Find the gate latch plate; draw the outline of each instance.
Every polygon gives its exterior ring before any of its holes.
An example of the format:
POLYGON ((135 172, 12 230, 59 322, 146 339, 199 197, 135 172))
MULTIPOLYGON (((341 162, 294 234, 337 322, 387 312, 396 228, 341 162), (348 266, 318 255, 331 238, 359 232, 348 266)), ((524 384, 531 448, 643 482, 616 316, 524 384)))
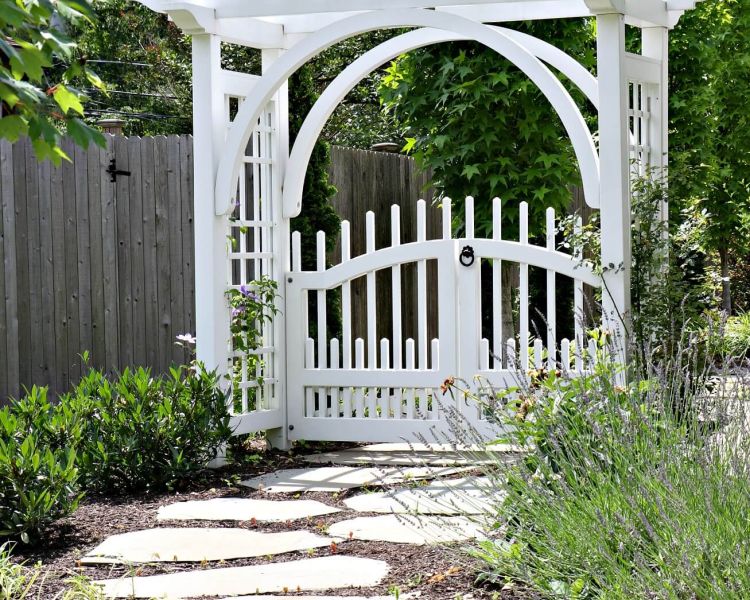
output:
POLYGON ((462 249, 459 256, 459 261, 463 266, 468 267, 472 266, 475 261, 475 256, 473 247, 469 245, 465 245, 462 249))

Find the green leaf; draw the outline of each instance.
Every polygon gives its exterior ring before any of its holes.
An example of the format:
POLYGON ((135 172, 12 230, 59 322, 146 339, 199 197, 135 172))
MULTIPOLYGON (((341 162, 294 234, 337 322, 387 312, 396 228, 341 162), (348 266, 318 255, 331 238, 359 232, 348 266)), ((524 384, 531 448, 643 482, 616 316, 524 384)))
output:
POLYGON ((83 106, 77 94, 61 84, 58 84, 53 93, 53 97, 62 110, 64 115, 72 111, 82 116, 83 114, 83 106))
POLYGON ((464 175, 470 181, 474 176, 479 174, 480 170, 479 165, 465 165, 462 171, 462 175, 464 175))
POLYGON ((0 118, 0 138, 6 139, 12 143, 16 142, 20 137, 26 133, 28 129, 26 121, 21 116, 15 115, 11 115, 0 118))

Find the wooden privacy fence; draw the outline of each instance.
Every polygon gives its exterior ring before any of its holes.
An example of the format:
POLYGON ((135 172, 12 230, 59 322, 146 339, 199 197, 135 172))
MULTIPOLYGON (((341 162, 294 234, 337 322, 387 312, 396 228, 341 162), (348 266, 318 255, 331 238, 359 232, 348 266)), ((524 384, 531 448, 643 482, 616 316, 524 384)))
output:
POLYGON ((82 375, 81 353, 89 350, 91 365, 116 370, 132 365, 148 365, 158 372, 185 359, 184 351, 175 344, 175 335, 194 330, 192 204, 192 140, 190 136, 143 138, 107 137, 106 148, 90 147, 87 152, 66 141, 63 148, 72 160, 57 167, 36 160, 28 140, 0 145, 0 189, 3 216, 0 225, 0 310, 0 398, 18 394, 20 386, 47 385, 54 391, 64 391, 82 375), (112 171, 130 172, 113 176, 112 171))
MULTIPOLYGON (((55 392, 65 391, 82 375, 81 353, 89 351, 91 365, 110 370, 143 364, 160 373, 187 358, 175 341, 176 335, 195 331, 194 272, 192 136, 130 138, 107 136, 107 148, 79 149, 67 140, 63 147, 72 160, 58 168, 36 161, 29 142, 0 143, 0 403, 8 396, 17 396, 23 386, 47 385, 55 392), (130 172, 113 176, 110 170, 130 172)), ((392 203, 401 204, 404 242, 416 238, 416 198, 430 194, 422 191, 427 178, 417 172, 411 159, 397 155, 336 148, 332 149, 331 181, 340 189, 333 201, 342 218, 351 220, 353 252, 364 252, 364 219, 366 210, 373 210, 384 225, 392 203)), ((439 221, 430 209, 427 218, 429 237, 437 236, 439 221)), ((357 335, 366 328, 365 315, 357 313, 353 327, 357 335)), ((377 247, 390 243, 390 229, 377 232, 377 247)), ((354 286, 353 294, 365 292, 354 286)))

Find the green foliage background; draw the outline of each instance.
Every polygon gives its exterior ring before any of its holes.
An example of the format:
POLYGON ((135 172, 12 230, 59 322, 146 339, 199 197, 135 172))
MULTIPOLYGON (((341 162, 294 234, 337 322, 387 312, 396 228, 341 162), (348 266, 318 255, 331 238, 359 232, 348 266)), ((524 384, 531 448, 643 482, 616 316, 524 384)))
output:
MULTIPOLYGON (((503 223, 518 224, 518 202, 529 201, 531 224, 542 225, 546 208, 567 209, 571 200, 569 187, 580 181, 573 149, 562 125, 546 98, 522 72, 492 50, 473 42, 451 42, 421 49, 404 55, 392 64, 379 90, 385 108, 393 117, 407 141, 406 148, 422 167, 433 170, 435 188, 460 204, 467 194, 476 197, 477 224, 480 233, 489 233, 491 225, 491 199, 497 196, 503 200, 503 223)), ((577 19, 513 24, 518 29, 554 43, 567 51, 589 69, 594 67, 594 32, 590 21, 577 19)), ((572 86, 568 87, 581 106, 586 104, 580 92, 572 86)))

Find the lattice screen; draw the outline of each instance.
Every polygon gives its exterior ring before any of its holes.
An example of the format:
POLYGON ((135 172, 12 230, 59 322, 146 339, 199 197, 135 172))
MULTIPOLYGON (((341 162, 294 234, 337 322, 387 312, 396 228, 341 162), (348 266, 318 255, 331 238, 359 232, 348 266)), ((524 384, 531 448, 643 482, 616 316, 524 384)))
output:
MULTIPOLYGON (((274 106, 272 101, 263 113, 246 149, 240 175, 234 209, 230 219, 230 233, 228 261, 229 266, 228 281, 230 288, 239 289, 243 286, 252 290, 252 282, 265 276, 278 281, 273 251, 276 220, 272 200, 274 182, 275 158, 274 154, 276 129, 274 106)), ((245 414, 272 408, 278 380, 273 327, 269 324, 259 324, 263 332, 262 347, 248 354, 232 349, 232 366, 236 379, 233 394, 232 411, 236 414, 245 414)), ((234 116, 243 99, 227 95, 225 107, 228 123, 234 116)))

